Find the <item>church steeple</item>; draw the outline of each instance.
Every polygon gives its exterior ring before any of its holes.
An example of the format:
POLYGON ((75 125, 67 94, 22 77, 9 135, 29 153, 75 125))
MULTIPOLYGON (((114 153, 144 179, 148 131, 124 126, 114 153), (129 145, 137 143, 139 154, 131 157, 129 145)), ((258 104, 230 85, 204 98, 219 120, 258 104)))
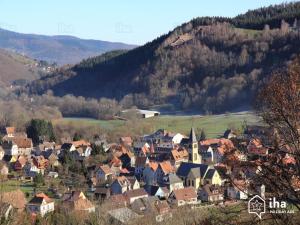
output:
POLYGON ((193 127, 192 126, 190 133, 189 139, 190 143, 197 143, 197 140, 195 132, 193 127))
POLYGON ((190 132, 189 141, 189 161, 193 163, 200 164, 201 162, 201 157, 198 150, 198 143, 195 132, 193 127, 192 127, 190 132))

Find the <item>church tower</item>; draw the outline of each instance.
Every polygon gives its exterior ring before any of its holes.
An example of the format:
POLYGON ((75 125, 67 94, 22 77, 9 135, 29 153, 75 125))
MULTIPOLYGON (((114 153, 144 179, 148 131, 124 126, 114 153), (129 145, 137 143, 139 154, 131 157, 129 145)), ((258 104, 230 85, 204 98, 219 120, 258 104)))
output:
POLYGON ((195 163, 196 164, 200 164, 202 160, 201 159, 201 155, 199 154, 198 147, 198 142, 195 133, 194 128, 191 128, 189 139, 189 162, 195 163))

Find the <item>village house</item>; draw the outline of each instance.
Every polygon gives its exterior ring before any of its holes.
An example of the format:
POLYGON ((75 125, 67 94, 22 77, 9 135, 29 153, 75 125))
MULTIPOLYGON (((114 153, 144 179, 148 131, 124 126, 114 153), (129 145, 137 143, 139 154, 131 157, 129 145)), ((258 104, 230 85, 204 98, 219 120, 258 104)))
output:
POLYGON ((146 167, 143 171, 143 173, 142 180, 146 183, 144 184, 149 186, 157 184, 157 178, 156 174, 158 167, 158 163, 156 162, 152 162, 152 161, 148 163, 146 167))
POLYGON ((158 130, 152 134, 142 137, 142 140, 147 142, 152 143, 150 142, 157 144, 164 142, 165 143, 169 143, 173 145, 180 144, 182 139, 185 137, 185 136, 179 133, 173 133, 168 131, 164 129, 160 129, 158 130))
POLYGON ((160 200, 156 197, 150 196, 152 197, 137 199, 139 200, 134 201, 131 207, 134 211, 140 215, 147 216, 149 216, 148 215, 152 217, 154 214, 156 222, 161 222, 165 219, 172 217, 171 209, 166 200, 160 200))
POLYGON ((110 187, 106 186, 101 186, 103 187, 96 187, 94 193, 96 199, 104 201, 102 200, 104 200, 108 199, 111 195, 110 187))
POLYGON ((159 198, 160 199, 167 199, 169 195, 170 192, 169 191, 166 187, 162 187, 154 185, 150 186, 145 186, 144 188, 149 195, 151 196, 155 196, 159 198))
POLYGON ((5 155, 30 155, 33 148, 32 140, 30 138, 22 137, 15 137, 10 140, 6 141, 3 142, 2 146, 5 151, 5 155))
POLYGON ((37 167, 32 161, 27 161, 26 164, 23 169, 26 176, 28 177, 32 177, 32 178, 36 176, 37 174, 41 173, 42 175, 44 174, 44 170, 42 170, 38 168, 37 167))
POLYGON ((175 170, 172 166, 170 162, 171 161, 164 161, 160 163, 159 162, 158 167, 155 173, 156 178, 155 179, 159 184, 163 184, 167 183, 168 179, 168 175, 171 173, 175 172, 175 170))
POLYGON ((249 192, 248 187, 249 183, 245 180, 239 180, 235 179, 234 181, 227 186, 227 197, 231 199, 240 200, 244 200, 248 199, 248 196, 249 192))
POLYGON ((12 138, 10 137, 14 137, 15 133, 15 127, 6 127, 5 129, 7 137, 12 138))
POLYGON ((111 169, 108 165, 100 165, 102 166, 98 166, 95 170, 95 175, 98 183, 104 182, 108 180, 112 180, 113 176, 113 173, 111 169))
POLYGON ((27 158, 25 156, 21 155, 17 158, 17 160, 14 164, 14 168, 17 172, 18 171, 22 170, 25 165, 27 162, 27 158))
POLYGON ((44 152, 51 150, 54 150, 55 148, 55 142, 45 142, 47 141, 43 142, 43 143, 38 145, 36 149, 36 153, 41 154, 44 152))
POLYGON ((139 189, 131 190, 125 192, 124 195, 127 200, 128 203, 131 204, 136 200, 141 198, 145 198, 149 196, 148 195, 146 191, 142 188, 139 189))
POLYGON ((174 168, 178 169, 181 163, 184 162, 188 162, 189 156, 189 155, 188 151, 184 148, 179 148, 181 149, 174 149, 171 151, 170 160, 171 163, 173 167, 176 167, 174 168))
POLYGON ((122 171, 122 161, 118 158, 114 156, 112 160, 109 163, 110 168, 113 174, 114 175, 119 176, 122 171))
POLYGON ((133 153, 128 151, 128 152, 122 154, 119 158, 121 161, 123 169, 124 168, 131 169, 135 167, 136 158, 134 154, 133 153))
POLYGON ((184 188, 183 182, 176 174, 172 173, 171 172, 168 176, 168 179, 167 186, 170 192, 172 192, 174 190, 180 189, 184 188))
POLYGON ((140 184, 136 177, 134 176, 128 176, 126 177, 129 182, 130 182, 130 186, 132 190, 138 189, 140 188, 140 184))
POLYGON ((62 198, 63 202, 63 206, 68 209, 73 211, 92 213, 90 212, 95 212, 95 207, 86 197, 83 192, 79 191, 71 191, 73 192, 68 192, 64 194, 62 198))
POLYGON ((253 155, 265 156, 268 155, 268 148, 267 148, 263 146, 261 141, 257 138, 253 138, 255 139, 251 139, 247 147, 248 154, 253 155))
POLYGON ((197 193, 195 188, 193 187, 186 187, 186 188, 174 190, 172 192, 169 196, 168 201, 171 204, 179 207, 181 206, 193 204, 197 204, 198 203, 197 198, 197 193))
POLYGON ((222 163, 224 156, 224 154, 231 151, 235 148, 231 140, 223 138, 218 139, 214 138, 216 139, 207 139, 203 141, 200 141, 200 146, 201 154, 204 158, 205 159, 203 162, 203 163, 208 164, 213 164, 222 163))
POLYGON ((118 194, 116 195, 112 195, 107 199, 106 203, 108 203, 111 207, 112 208, 118 208, 127 207, 125 206, 129 205, 126 197, 124 194, 118 194))
POLYGON ((222 186, 217 185, 213 185, 207 184, 200 188, 199 193, 199 197, 201 201, 208 202, 216 202, 223 201, 224 197, 224 193, 221 187, 222 186))
POLYGON ((45 156, 40 155, 42 156, 36 156, 32 157, 32 161, 35 166, 39 169, 41 170, 45 170, 47 168, 48 164, 48 160, 43 157, 45 156))
POLYGON ((58 156, 53 152, 48 156, 47 160, 48 158, 48 164, 52 170, 53 169, 58 167, 62 164, 60 164, 58 156))
POLYGON ((150 145, 146 142, 134 142, 133 147, 134 154, 138 157, 140 156, 141 157, 145 157, 149 155, 150 153, 150 145))
POLYGON ((54 211, 54 201, 48 197, 48 196, 43 193, 38 193, 40 194, 36 194, 26 205, 26 208, 28 212, 36 214, 40 214, 42 217, 46 214, 54 211))
POLYGON ((212 147, 207 145, 200 145, 200 153, 202 157, 202 163, 208 165, 214 164, 216 160, 214 157, 214 152, 212 147))
POLYGON ((141 156, 143 157, 140 156, 136 157, 135 168, 135 176, 140 179, 144 178, 143 177, 143 172, 146 167, 147 164, 149 164, 149 159, 147 157, 141 156))
POLYGON ((203 184, 218 185, 220 186, 222 185, 222 181, 221 177, 216 169, 210 168, 205 175, 203 179, 203 181, 204 179, 203 184))
POLYGON ((122 194, 127 191, 130 190, 131 190, 131 185, 128 179, 124 176, 120 176, 115 179, 111 185, 111 194, 122 194))

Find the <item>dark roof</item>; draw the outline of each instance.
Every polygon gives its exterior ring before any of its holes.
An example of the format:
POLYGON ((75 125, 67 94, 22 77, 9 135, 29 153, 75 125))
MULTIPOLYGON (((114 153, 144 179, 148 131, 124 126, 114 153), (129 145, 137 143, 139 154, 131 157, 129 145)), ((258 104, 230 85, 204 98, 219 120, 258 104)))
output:
POLYGON ((61 147, 61 149, 66 150, 70 150, 71 146, 72 148, 72 143, 64 143, 61 147))
POLYGON ((12 156, 10 155, 4 155, 3 159, 1 160, 8 162, 11 160, 12 156))
POLYGON ((154 196, 159 188, 159 186, 154 186, 152 185, 150 186, 147 185, 144 187, 146 191, 149 195, 154 196))
POLYGON ((106 187, 97 187, 94 193, 97 194, 106 194, 110 193, 110 189, 106 187))
POLYGON ((39 205, 42 204, 44 198, 43 197, 39 197, 35 196, 35 197, 31 199, 28 203, 29 204, 35 204, 39 205))
POLYGON ((190 143, 196 143, 197 141, 197 140, 194 129, 192 126, 190 133, 190 136, 189 137, 190 143))
POLYGON ((189 173, 191 169, 195 168, 199 168, 200 172, 199 170, 201 176, 204 176, 205 173, 208 168, 208 165, 201 164, 197 164, 185 162, 182 162, 180 166, 177 171, 177 175, 180 177, 187 177, 187 176, 189 173))
POLYGON ((213 176, 216 171, 215 169, 209 169, 206 174, 205 177, 205 179, 212 179, 213 176))
POLYGON ((189 141, 190 143, 189 138, 182 138, 181 143, 180 141, 180 145, 186 146, 189 145, 189 141))

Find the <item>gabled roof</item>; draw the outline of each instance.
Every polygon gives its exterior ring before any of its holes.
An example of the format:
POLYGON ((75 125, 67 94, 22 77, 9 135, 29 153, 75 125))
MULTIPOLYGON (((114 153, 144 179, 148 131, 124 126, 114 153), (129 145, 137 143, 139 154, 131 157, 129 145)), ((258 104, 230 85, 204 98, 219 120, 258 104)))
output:
MULTIPOLYGON (((180 177, 187 177, 192 168, 198 168, 200 176, 203 177, 205 174, 208 168, 208 165, 202 164, 197 164, 185 162, 182 162, 180 166, 177 171, 177 175, 180 177)), ((196 171, 198 170, 193 170, 196 171)))
POLYGON ((185 149, 175 149, 171 151, 171 154, 174 160, 177 161, 184 160, 182 159, 188 158, 188 151, 185 149))
POLYGON ((38 193, 40 194, 36 194, 28 203, 29 204, 41 205, 43 202, 44 200, 46 203, 50 203, 54 201, 48 197, 48 196, 43 193, 38 193))
POLYGON ((21 155, 20 155, 17 160, 21 165, 25 165, 27 161, 27 158, 25 156, 21 155))
POLYGON ((19 137, 15 137, 12 139, 13 143, 15 143, 18 147, 19 148, 31 148, 32 146, 32 140, 29 138, 19 137))
POLYGON ((137 189, 126 191, 124 195, 129 199, 130 198, 138 197, 143 196, 148 196, 147 192, 142 188, 138 188, 140 189, 137 189))
POLYGON ((124 176, 119 176, 121 177, 117 177, 115 181, 116 182, 121 186, 129 186, 130 184, 129 180, 124 176))
POLYGON ((186 188, 174 190, 173 192, 175 196, 176 199, 178 200, 182 200, 186 201, 191 199, 193 198, 197 198, 197 193, 195 188, 193 187, 186 187, 186 188))
POLYGON ((204 185, 201 189, 205 191, 208 195, 208 196, 219 195, 223 195, 223 191, 221 187, 217 185, 211 185, 208 184, 204 185))
POLYGON ((159 166, 165 174, 168 174, 174 172, 174 169, 171 164, 170 161, 165 161, 160 163, 159 162, 159 166))
POLYGON ((217 171, 218 170, 213 169, 209 169, 205 175, 204 179, 212 179, 214 175, 217 171))
POLYGON ((14 134, 15 132, 15 127, 8 127, 4 128, 6 129, 6 134, 14 134))
POLYGON ((146 189, 148 194, 152 196, 155 195, 160 187, 158 186, 150 185, 152 186, 148 186, 144 188, 146 189))
POLYGON ((157 169, 159 165, 158 163, 154 161, 150 161, 149 164, 148 164, 151 169, 155 172, 157 169))
POLYGON ((112 174, 112 172, 111 168, 107 165, 102 165, 97 168, 103 171, 103 173, 108 174, 112 174))
POLYGON ((169 184, 182 183, 183 182, 176 174, 172 173, 171 173, 168 175, 169 179, 169 184))

